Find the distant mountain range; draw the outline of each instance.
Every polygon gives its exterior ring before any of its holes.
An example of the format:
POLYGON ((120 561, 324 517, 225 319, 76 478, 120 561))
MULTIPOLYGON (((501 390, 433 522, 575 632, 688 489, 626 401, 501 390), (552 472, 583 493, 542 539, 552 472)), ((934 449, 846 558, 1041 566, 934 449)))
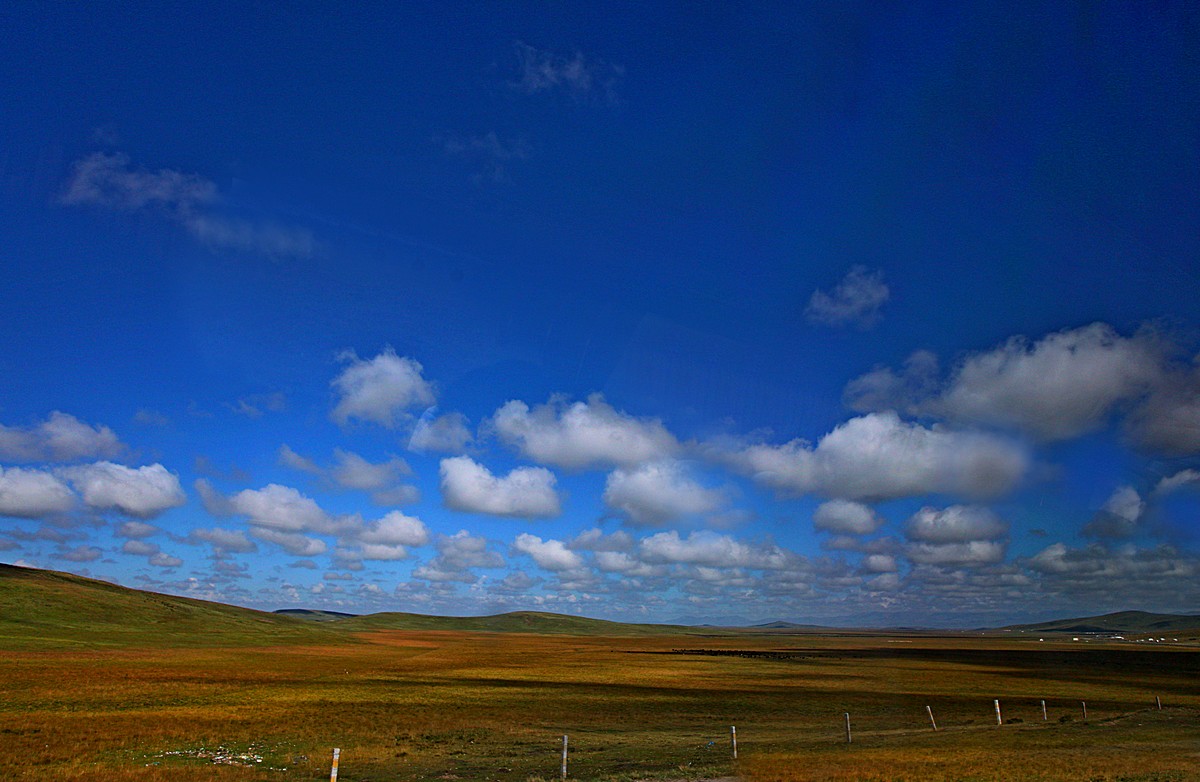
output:
MULTIPOLYGON (((300 608, 269 612, 133 589, 65 573, 0 564, 0 650, 75 647, 258 645, 288 643, 326 643, 349 633, 377 630, 431 630, 604 636, 709 635, 737 632, 782 633, 848 632, 838 629, 780 621, 740 627, 703 625, 633 624, 526 610, 482 617, 450 617, 394 612, 363 615, 300 608)), ((1100 633, 1132 636, 1200 634, 1200 616, 1125 611, 1103 615, 1010 626, 988 631, 998 633, 1100 633)))

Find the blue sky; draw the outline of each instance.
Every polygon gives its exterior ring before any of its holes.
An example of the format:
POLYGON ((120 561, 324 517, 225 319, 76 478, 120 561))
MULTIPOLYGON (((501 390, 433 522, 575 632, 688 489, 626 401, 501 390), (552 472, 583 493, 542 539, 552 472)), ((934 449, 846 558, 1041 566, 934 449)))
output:
POLYGON ((1188 5, 784 4, 698 11, 669 6, 385 5, 114 4, 64 7, 16 5, 0 17, 0 526, 0 559, 242 605, 473 614, 532 608, 619 619, 963 625, 1122 609, 1195 611, 1200 593, 1200 332, 1200 214, 1200 21, 1188 5))

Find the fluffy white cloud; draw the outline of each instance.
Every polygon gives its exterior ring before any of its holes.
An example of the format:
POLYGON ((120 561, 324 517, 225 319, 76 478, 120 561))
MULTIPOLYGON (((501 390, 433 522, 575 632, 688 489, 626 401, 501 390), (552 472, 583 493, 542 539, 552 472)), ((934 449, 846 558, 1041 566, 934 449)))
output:
POLYGON ((818 529, 841 535, 865 535, 874 533, 883 525, 884 519, 868 506, 854 501, 835 499, 823 503, 817 507, 813 516, 814 526, 818 529))
POLYGON ((489 550, 486 538, 471 535, 464 529, 451 536, 439 536, 435 543, 438 553, 436 557, 413 571, 414 578, 437 582, 452 582, 475 583, 479 577, 471 570, 475 568, 496 568, 504 566, 504 560, 498 553, 489 550))
POLYGON ((684 564, 726 568, 743 567, 758 569, 777 569, 787 567, 793 557, 787 552, 774 545, 753 546, 740 542, 727 535, 721 535, 707 531, 693 531, 685 538, 681 538, 678 532, 674 530, 655 534, 640 541, 638 548, 639 557, 647 563, 684 564))
POLYGON ((565 397, 553 396, 548 403, 531 409, 523 401, 511 400, 497 410, 491 422, 500 439, 533 461, 571 469, 600 465, 630 466, 671 456, 680 449, 677 441, 658 419, 638 419, 608 405, 601 394, 591 394, 586 401, 568 403, 565 397))
POLYGON ((264 488, 256 490, 242 490, 228 500, 232 512, 247 516, 252 525, 285 532, 313 532, 321 534, 336 534, 345 530, 346 524, 331 516, 318 506, 316 502, 293 488, 270 483, 264 488))
POLYGON ((842 424, 821 439, 815 449, 801 439, 782 445, 754 444, 724 456, 724 460, 771 488, 790 494, 816 493, 845 499, 873 501, 933 493, 943 493, 975 497, 998 496, 1013 488, 1026 472, 1029 458, 1023 449, 1006 439, 982 433, 958 431, 903 422, 893 411, 860 416, 842 424))
POLYGON ((381 490, 395 483, 402 476, 411 474, 411 467, 402 459, 394 457, 380 463, 372 463, 355 453, 335 448, 336 465, 329 471, 332 478, 340 487, 372 491, 381 490))
POLYGON ((969 566, 996 563, 1003 561, 1005 555, 1006 545, 1003 541, 975 540, 961 543, 911 543, 906 549, 906 554, 912 562, 925 565, 956 566, 969 566))
POLYGON ((1146 510, 1146 503, 1134 488, 1126 485, 1118 487, 1088 524, 1084 526, 1082 533, 1086 536, 1111 539, 1130 537, 1137 531, 1137 526, 1146 510))
POLYGON ((76 489, 89 507, 99 510, 113 510, 126 515, 141 518, 152 518, 170 509, 186 504, 186 496, 176 476, 160 464, 132 468, 105 461, 92 464, 61 469, 61 473, 76 489))
POLYGON ((76 497, 67 485, 56 476, 43 470, 14 467, 6 469, 0 465, 0 516, 35 519, 71 510, 76 505, 76 497))
POLYGON ((583 558, 573 551, 569 550, 563 542, 558 540, 543 540, 536 536, 526 533, 521 533, 516 539, 513 547, 515 551, 529 555, 538 566, 546 570, 558 572, 577 569, 583 566, 583 558))
POLYGON ((26 427, 10 427, 0 424, 0 460, 19 463, 40 462, 63 462, 81 459, 112 457, 121 453, 125 448, 112 430, 105 426, 91 426, 68 414, 54 410, 45 421, 26 427))
POLYGON ((393 511, 376 521, 370 522, 356 535, 356 539, 365 544, 393 546, 423 546, 429 542, 429 530, 419 518, 408 516, 398 511, 393 511))
POLYGON ((1007 534, 1008 526, 991 510, 983 507, 958 505, 941 509, 925 506, 909 518, 905 526, 905 533, 910 540, 933 544, 964 543, 976 540, 995 540, 1007 534))
POLYGON ((982 424, 1019 429, 1039 439, 1048 441, 1072 438, 1103 425, 1117 407, 1139 399, 1163 380, 1168 346, 1163 339, 1147 331, 1125 338, 1105 323, 1098 323, 1050 334, 1034 343, 1024 336, 1015 336, 993 350, 970 354, 959 363, 944 386, 938 388, 936 358, 924 351, 911 357, 900 375, 881 367, 851 382, 846 389, 846 402, 856 410, 898 409, 911 413, 942 417, 959 423, 982 424))
POLYGON ((862 570, 868 573, 892 573, 898 570, 897 563, 895 557, 885 554, 871 554, 864 557, 861 564, 862 570))
POLYGON ((141 556, 152 556, 160 552, 160 547, 156 544, 147 542, 142 540, 128 540, 122 545, 121 552, 127 554, 141 556))
POLYGON ((177 568, 183 564, 183 560, 177 557, 162 552, 158 552, 149 558, 148 563, 152 566, 158 567, 166 569, 177 568))
POLYGON ((519 518, 546 518, 558 516, 561 512, 560 500, 554 488, 557 479, 551 472, 543 468, 516 468, 503 478, 495 476, 486 468, 465 455, 442 460, 440 465, 441 487, 444 504, 453 510, 519 518))
POLYGON ((342 359, 348 365, 331 383, 339 398, 331 416, 335 422, 345 425, 352 419, 371 422, 390 428, 411 418, 410 410, 415 407, 429 407, 435 403, 434 387, 422 377, 423 365, 412 359, 399 356, 388 346, 374 358, 365 361, 352 353, 343 354, 342 359))
POLYGON ((663 460, 626 468, 619 468, 608 476, 603 497, 604 503, 637 524, 658 525, 686 516, 712 512, 723 506, 728 499, 723 491, 705 488, 689 477, 683 465, 675 460, 663 460))
POLYGON ((1062 543, 1054 543, 1024 562, 1031 570, 1043 575, 1043 588, 1084 597, 1092 601, 1100 599, 1128 606, 1131 600, 1163 600, 1170 596, 1184 606, 1193 605, 1200 596, 1200 561, 1193 555, 1186 555, 1169 546, 1141 549, 1127 544, 1112 549, 1096 544, 1074 550, 1062 543))
POLYGON ((264 526, 251 526, 250 535, 259 540, 277 545, 291 555, 301 557, 310 557, 325 553, 328 549, 327 543, 323 540, 292 532, 264 526))
POLYGON ((865 329, 879 321, 881 307, 890 298, 890 291, 883 279, 882 270, 869 271, 865 266, 853 266, 831 293, 818 290, 813 293, 805 311, 806 316, 811 322, 833 326, 853 324, 865 329))
POLYGON ((420 453, 430 452, 460 454, 472 443, 473 438, 467 426, 467 419, 462 413, 453 412, 435 417, 431 409, 419 419, 409 440, 408 449, 420 453))
POLYGON ((323 471, 313 460, 296 452, 286 444, 282 444, 279 450, 279 462, 283 465, 295 470, 316 475, 322 475, 323 471))

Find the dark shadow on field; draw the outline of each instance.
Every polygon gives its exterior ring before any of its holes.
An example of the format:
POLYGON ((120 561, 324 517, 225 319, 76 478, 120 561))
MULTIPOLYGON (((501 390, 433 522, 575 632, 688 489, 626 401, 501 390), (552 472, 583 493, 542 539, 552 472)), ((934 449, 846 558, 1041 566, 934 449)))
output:
POLYGON ((710 649, 677 649, 669 651, 630 651, 629 654, 704 656, 812 664, 849 661, 910 662, 934 665, 962 665, 1004 671, 1006 675, 1034 679, 1058 679, 1081 683, 1118 684, 1125 680, 1147 683, 1170 683, 1173 691, 1200 695, 1200 651, 1152 651, 1141 649, 1090 649, 1068 650, 901 647, 897 648, 839 650, 817 649, 762 650, 710 649))

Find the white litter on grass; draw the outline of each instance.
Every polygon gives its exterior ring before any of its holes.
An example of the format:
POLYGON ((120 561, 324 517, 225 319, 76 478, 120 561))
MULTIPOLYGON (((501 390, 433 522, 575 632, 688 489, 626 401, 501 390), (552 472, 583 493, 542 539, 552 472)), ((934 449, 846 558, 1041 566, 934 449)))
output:
MULTIPOLYGON (((244 751, 239 751, 222 746, 212 749, 202 747, 194 749, 170 750, 151 756, 157 758, 166 758, 170 757, 203 759, 210 760, 213 764, 244 767, 259 767, 263 762, 263 756, 257 752, 255 745, 251 745, 244 751)), ((285 768, 266 767, 271 770, 287 771, 285 768)), ((148 767, 159 763, 146 763, 148 767)))

